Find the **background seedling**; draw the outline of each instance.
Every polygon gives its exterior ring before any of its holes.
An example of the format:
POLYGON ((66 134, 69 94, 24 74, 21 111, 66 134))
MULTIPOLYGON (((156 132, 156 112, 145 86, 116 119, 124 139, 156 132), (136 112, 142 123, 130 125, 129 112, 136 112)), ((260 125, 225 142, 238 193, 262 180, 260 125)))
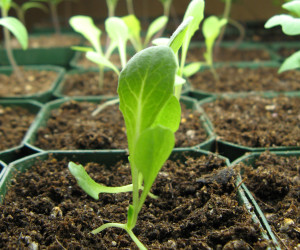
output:
POLYGON ((219 78, 214 68, 213 61, 213 52, 214 44, 216 39, 219 35, 222 27, 227 23, 227 19, 220 19, 215 16, 210 16, 204 20, 203 27, 203 34, 205 38, 206 52, 205 50, 204 56, 206 63, 209 67, 216 80, 220 79, 219 78))
POLYGON ((11 45, 10 35, 10 31, 17 39, 21 45, 23 49, 27 49, 28 45, 28 34, 26 29, 24 25, 17 19, 13 17, 8 17, 8 12, 11 7, 11 0, 0 0, 0 6, 1 10, 2 18, 0 18, 0 23, 4 28, 4 34, 5 46, 8 58, 11 65, 18 78, 19 81, 23 80, 22 79, 22 74, 18 67, 13 55, 11 45))
MULTIPOLYGON (((282 26, 282 31, 287 35, 299 35, 300 33, 300 0, 293 0, 295 1, 288 2, 282 5, 283 8, 291 13, 292 14, 286 14, 276 15, 272 17, 266 22, 265 27, 266 28, 271 28, 275 26, 280 25, 282 26)), ((289 70, 300 68, 300 51, 298 51, 293 54, 286 59, 283 63, 279 69, 279 73, 289 70)))
POLYGON ((129 35, 129 39, 137 52, 142 50, 142 49, 147 47, 154 35, 162 29, 166 24, 168 20, 169 19, 165 16, 161 16, 157 18, 150 24, 146 34, 144 42, 142 42, 141 35, 140 36, 141 30, 141 26, 140 22, 135 15, 129 15, 121 18, 123 19, 123 20, 126 24, 128 28, 129 35))
POLYGON ((18 19, 23 23, 26 28, 25 15, 28 10, 35 8, 42 10, 45 12, 48 12, 48 10, 44 4, 32 1, 29 1, 22 4, 17 4, 16 2, 12 2, 11 5, 12 8, 15 9, 18 19))
POLYGON ((106 29, 110 38, 110 43, 105 53, 103 52, 100 41, 101 31, 94 23, 91 17, 85 16, 74 16, 69 21, 72 28, 77 32, 84 36, 90 43, 93 47, 75 46, 71 48, 79 51, 86 52, 86 57, 95 63, 99 65, 99 87, 103 89, 104 67, 108 67, 118 74, 120 73, 116 66, 112 64, 109 60, 111 54, 115 48, 118 48, 121 60, 122 67, 125 67, 127 59, 126 58, 126 44, 128 37, 128 32, 127 27, 121 18, 115 17, 111 17, 105 20, 105 25, 106 29))

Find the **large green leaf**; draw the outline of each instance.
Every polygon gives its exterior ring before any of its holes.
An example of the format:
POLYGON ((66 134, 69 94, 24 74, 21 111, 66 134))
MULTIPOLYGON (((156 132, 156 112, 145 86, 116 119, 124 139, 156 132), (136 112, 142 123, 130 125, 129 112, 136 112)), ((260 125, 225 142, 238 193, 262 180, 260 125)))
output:
POLYGON ((143 191, 147 194, 150 190, 151 187, 157 175, 164 163, 168 158, 175 144, 175 140, 174 133, 170 129, 160 126, 156 126, 145 130, 139 137, 136 144, 135 153, 132 158, 132 161, 139 171, 142 173, 144 181, 144 189, 143 191))
POLYGON ((279 73, 289 70, 296 69, 296 68, 300 68, 300 51, 298 51, 290 56, 284 61, 279 70, 279 73))
POLYGON ((281 25, 282 27, 283 32, 288 35, 299 35, 300 33, 300 18, 295 18, 289 15, 283 14, 279 15, 277 15, 272 17, 266 22, 265 27, 266 28, 271 28, 278 25, 281 25))
POLYGON ((4 17, 0 19, 0 25, 1 25, 8 29, 17 39, 21 45, 23 49, 27 49, 28 45, 28 34, 26 29, 24 25, 17 19, 13 17, 4 17))
POLYGON ((119 80, 118 92, 120 100, 120 109, 122 112, 125 120, 129 149, 130 153, 132 153, 133 147, 141 133, 146 129, 152 126, 162 108, 173 94, 174 83, 177 64, 175 56, 172 50, 166 46, 158 46, 145 49, 134 56, 128 63, 120 75, 119 80))
POLYGON ((180 123, 181 108, 178 100, 175 96, 171 96, 171 97, 162 108, 158 114, 157 118, 152 126, 161 125, 167 128, 168 128, 174 133, 178 130, 180 123))
POLYGON ((102 51, 100 41, 101 31, 94 23, 92 18, 88 16, 78 15, 70 18, 69 22, 72 28, 77 32, 84 36, 92 45, 97 52, 102 54, 102 51))

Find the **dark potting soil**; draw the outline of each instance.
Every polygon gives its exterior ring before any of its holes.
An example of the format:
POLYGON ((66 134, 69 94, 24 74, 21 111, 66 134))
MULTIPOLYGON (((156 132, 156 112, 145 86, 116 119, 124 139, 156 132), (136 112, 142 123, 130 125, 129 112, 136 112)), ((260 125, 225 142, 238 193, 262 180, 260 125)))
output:
POLYGON ((279 156, 266 152, 261 154, 259 158, 255 162, 254 166, 246 166, 242 163, 241 168, 245 171, 243 176, 246 184, 253 194, 260 207, 264 213, 270 225, 283 249, 298 249, 300 246, 300 158, 295 156, 285 157, 279 156))
POLYGON ((0 105, 0 150, 4 150, 20 145, 26 132, 33 121, 36 115, 30 113, 28 110, 21 107, 15 106, 4 106, 0 105))
POLYGON ((71 96, 85 96, 92 95, 90 96, 104 95, 117 96, 118 76, 112 71, 107 71, 104 75, 104 84, 102 89, 100 89, 99 84, 99 72, 89 72, 77 74, 71 74, 66 76, 63 85, 62 91, 64 95, 71 96))
POLYGON ((206 70, 202 72, 197 73, 189 79, 189 81, 194 89, 212 93, 237 92, 264 91, 273 91, 277 92, 284 91, 300 91, 300 72, 296 70, 289 71, 278 74, 278 68, 261 67, 256 69, 244 68, 230 67, 226 67, 217 68, 216 70, 219 76, 219 80, 215 80, 210 70, 206 70))
MULTIPOLYGON (((224 62, 249 61, 254 62, 267 61, 271 60, 270 54, 267 50, 261 49, 244 49, 220 47, 216 52, 214 57, 214 61, 217 62, 224 62)), ((187 57, 187 62, 191 62, 204 61, 204 52, 207 50, 204 48, 191 48, 188 50, 187 57)))
MULTIPOLYGON (((157 201, 148 197, 140 213, 134 232, 141 241, 150 249, 266 249, 268 242, 261 237, 258 225, 253 223, 250 215, 243 206, 238 205, 236 198, 236 189, 234 183, 233 171, 229 171, 222 160, 211 156, 205 156, 195 159, 187 158, 184 163, 168 161, 161 170, 152 188, 151 192, 160 197, 157 201), (224 178, 217 178, 218 182, 214 179, 216 175, 220 175, 224 178), (201 175, 201 181, 197 181, 201 175)), ((61 161, 52 158, 48 160, 38 161, 30 170, 18 177, 13 179, 13 183, 6 196, 4 202, 0 207, 2 214, 0 218, 0 229, 1 235, 0 248, 5 249, 28 248, 67 249, 138 249, 124 230, 114 228, 108 229, 96 235, 89 233, 94 229, 108 222, 126 223, 127 209, 131 201, 131 193, 115 194, 102 194, 97 202, 87 195, 77 186, 76 182, 67 169, 67 160, 61 161)), ((110 171, 107 167, 94 163, 88 163, 85 168, 96 182, 109 186, 119 186, 131 183, 130 168, 125 162, 120 162, 114 166, 115 171, 110 171)))
POLYGON ((300 146, 300 97, 291 97, 281 96, 273 98, 264 98, 260 96, 249 96, 245 98, 237 98, 233 99, 227 98, 219 99, 214 102, 204 104, 203 106, 214 127, 216 135, 219 139, 245 146, 254 147, 268 147, 291 146, 300 146))
MULTIPOLYGON (((79 149, 127 149, 127 140, 124 121, 118 105, 113 105, 106 108, 95 116, 90 115, 97 108, 98 104, 89 102, 80 102, 72 101, 63 104, 60 108, 52 111, 46 126, 39 129, 35 143, 35 146, 46 150, 55 149, 66 149, 70 150, 79 149)), ((175 135, 176 139, 176 147, 181 147, 194 146, 202 142, 207 138, 207 134, 201 124, 198 112, 186 109, 182 104, 182 116, 180 128, 175 135)))
POLYGON ((54 82, 57 77, 57 73, 53 71, 49 71, 43 70, 40 71, 36 70, 23 70, 20 68, 23 76, 21 81, 21 83, 14 72, 10 75, 0 74, 0 97, 22 96, 31 95, 44 92, 50 90, 54 82))

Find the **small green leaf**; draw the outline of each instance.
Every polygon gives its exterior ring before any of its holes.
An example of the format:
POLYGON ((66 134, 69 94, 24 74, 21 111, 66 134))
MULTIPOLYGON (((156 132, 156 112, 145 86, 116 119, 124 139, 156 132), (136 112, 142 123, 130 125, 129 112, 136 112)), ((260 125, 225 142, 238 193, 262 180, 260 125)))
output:
POLYGON ((271 28, 278 25, 281 25, 282 27, 283 32, 288 35, 299 35, 300 33, 300 18, 295 18, 291 16, 284 14, 280 15, 277 15, 272 17, 266 22, 265 27, 266 28, 271 28))
POLYGON ((158 125, 154 127, 149 128, 142 132, 137 141, 134 154, 132 159, 134 163, 138 170, 142 173, 144 180, 144 192, 148 193, 157 175, 164 163, 170 155, 175 144, 175 140, 174 133, 169 129, 158 125))
POLYGON ((1 10, 2 8, 7 12, 8 12, 11 6, 12 1, 10 0, 1 0, 0 2, 0 6, 1 10))
POLYGON ((171 39, 167 38, 157 38, 153 40, 152 39, 152 44, 157 46, 159 45, 163 45, 168 46, 169 40, 171 39))
POLYGON ((219 18, 215 16, 211 16, 207 18, 206 18, 203 24, 203 34, 205 38, 205 40, 208 40, 214 42, 215 40, 218 36, 222 27, 227 23, 227 20, 225 19, 219 19, 219 18))
POLYGON ((97 52, 102 54, 102 51, 100 43, 101 30, 95 25, 91 17, 79 15, 78 16, 74 16, 70 18, 69 22, 72 28, 77 32, 84 36, 92 45, 97 52))
POLYGON ((122 65, 122 67, 125 67, 127 59, 126 56, 126 44, 129 37, 128 29, 126 24, 125 23, 121 18, 117 17, 111 17, 107 19, 106 18, 105 24, 106 30, 113 43, 115 43, 118 47, 119 52, 122 65))
POLYGON ((109 187, 96 183, 87 173, 82 165, 78 165, 73 162, 69 162, 68 166, 69 170, 71 173, 76 179, 79 186, 90 196, 96 200, 100 199, 99 198, 99 194, 102 193, 113 193, 128 192, 132 192, 132 184, 124 186, 118 187, 109 187))
POLYGON ((189 77, 193 75, 198 72, 201 68, 202 67, 202 63, 200 62, 196 62, 192 63, 188 64, 190 65, 185 66, 183 70, 183 74, 185 77, 189 77))
POLYGON ((194 17, 190 16, 183 21, 172 35, 170 39, 169 40, 168 46, 171 47, 175 54, 176 53, 180 48, 181 47, 185 37, 189 24, 192 22, 193 18, 194 17))
POLYGON ((13 17, 2 17, 4 18, 0 18, 0 25, 1 25, 8 29, 17 39, 21 45, 23 49, 27 49, 28 45, 28 34, 26 29, 24 25, 17 19, 13 17))
POLYGON ((183 78, 177 75, 175 77, 175 81, 174 85, 175 87, 183 85, 186 83, 186 80, 183 78))
POLYGON ((37 8, 42 10, 47 13, 48 12, 48 8, 43 4, 36 2, 27 2, 23 4, 22 7, 23 11, 26 12, 28 10, 33 8, 37 8))
POLYGON ((141 27, 140 22, 136 17, 135 15, 129 15, 122 17, 122 19, 125 23, 127 25, 129 34, 129 38, 131 41, 136 50, 136 51, 140 51, 142 49, 142 45, 140 37, 141 27))
POLYGON ((77 46, 72 46, 71 49, 74 50, 84 52, 93 51, 93 48, 89 47, 77 46))
POLYGON ((183 51, 187 51, 190 41, 195 32, 199 29, 200 22, 201 22, 204 16, 204 8, 205 4, 203 0, 192 0, 189 5, 185 13, 183 21, 184 20, 185 20, 191 16, 193 19, 191 23, 188 27, 188 31, 187 29, 186 34, 182 47, 183 45, 183 51))
POLYGON ((300 1, 292 1, 288 2, 282 5, 283 8, 291 12, 292 14, 293 12, 296 16, 300 17, 300 1))
POLYGON ((156 18, 150 25, 147 31, 144 43, 144 46, 146 46, 149 42, 152 37, 167 24, 168 20, 168 17, 164 16, 159 16, 161 17, 156 18))
POLYGON ((119 75, 119 70, 104 56, 96 52, 92 51, 88 51, 86 54, 86 58, 95 63, 99 65, 102 65, 111 69, 119 75))
POLYGON ((160 111, 157 117, 152 126, 160 125, 170 129, 174 134, 178 129, 180 124, 181 116, 181 109, 180 104, 178 100, 175 96, 171 96, 171 97, 160 111))
POLYGON ((285 71, 295 69, 300 68, 300 51, 298 51, 290 56, 284 61, 279 70, 279 73, 281 73, 285 71))

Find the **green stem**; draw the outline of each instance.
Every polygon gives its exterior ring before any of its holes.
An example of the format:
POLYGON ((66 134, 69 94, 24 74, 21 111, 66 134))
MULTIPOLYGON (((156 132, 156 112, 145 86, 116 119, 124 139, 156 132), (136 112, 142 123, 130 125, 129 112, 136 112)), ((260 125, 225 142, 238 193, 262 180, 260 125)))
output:
POLYGON ((127 232, 133 241, 135 242, 139 249, 143 250, 147 250, 147 248, 143 245, 132 231, 130 228, 129 230, 126 224, 116 223, 107 223, 103 225, 92 231, 92 234, 96 234, 108 228, 113 227, 123 229, 127 232))
POLYGON ((99 65, 99 89, 102 90, 104 85, 104 67, 101 65, 99 65))
POLYGON ((127 9, 129 14, 134 15, 134 11, 133 4, 132 0, 126 0, 127 4, 127 9))
POLYGON ((49 3, 50 7, 50 10, 52 18, 53 25, 54 25, 55 32, 58 36, 59 35, 61 34, 61 30, 60 28, 58 16, 57 11, 57 5, 51 2, 49 3))
POLYGON ((235 27, 239 30, 239 34, 240 34, 237 40, 236 41, 235 45, 231 48, 233 49, 236 49, 243 40, 245 36, 245 28, 238 22, 232 19, 228 19, 228 23, 229 23, 235 27))
MULTIPOLYGON (((220 32, 220 34, 216 42, 215 53, 216 55, 218 52, 219 48, 224 36, 226 28, 227 25, 225 24, 222 28, 220 32)), ((223 16, 223 18, 228 20, 230 15, 231 7, 231 0, 226 0, 225 2, 225 6, 223 16)))
POLYGON ((133 197, 133 215, 130 219, 132 220, 127 222, 127 226, 131 231, 135 226, 137 221, 139 210, 138 212, 139 200, 139 184, 140 182, 139 177, 140 177, 138 169, 131 163, 130 163, 132 171, 133 197))
MULTIPOLYGON (((11 44, 11 39, 10 34, 8 29, 4 27, 4 34, 5 46, 8 59, 13 69, 13 71, 16 75, 19 82, 21 82, 23 77, 23 75, 20 70, 16 62, 12 51, 11 44)), ((2 10, 2 17, 7 17, 7 12, 3 7, 2 10)))

